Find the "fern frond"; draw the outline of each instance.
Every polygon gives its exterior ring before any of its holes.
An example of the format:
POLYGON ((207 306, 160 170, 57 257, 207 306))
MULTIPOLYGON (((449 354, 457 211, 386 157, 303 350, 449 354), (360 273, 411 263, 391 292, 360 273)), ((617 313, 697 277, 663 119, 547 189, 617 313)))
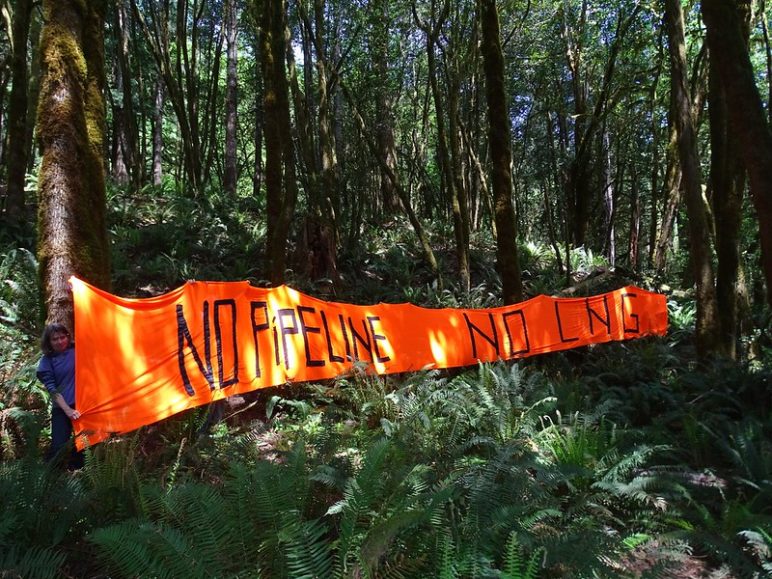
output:
POLYGON ((29 548, 23 548, 16 546, 0 555, 0 577, 20 577, 32 579, 46 579, 60 576, 60 570, 66 559, 65 553, 49 548, 43 548, 36 546, 29 548))
POLYGON ((131 520, 99 529, 89 536, 88 540, 96 545, 98 556, 110 570, 124 577, 155 577, 172 579, 177 577, 203 578, 209 575, 203 562, 197 558, 197 553, 186 540, 182 532, 165 526, 140 520, 131 520))
POLYGON ((537 577, 539 568, 539 560, 544 550, 538 549, 533 552, 526 562, 524 558, 524 553, 516 532, 512 532, 507 542, 502 577, 509 579, 534 579, 537 577))
POLYGON ((287 570, 291 572, 291 577, 299 579, 320 579, 332 577, 334 558, 327 537, 329 530, 323 522, 318 520, 305 522, 293 520, 289 524, 285 524, 280 531, 280 543, 287 557, 287 570))

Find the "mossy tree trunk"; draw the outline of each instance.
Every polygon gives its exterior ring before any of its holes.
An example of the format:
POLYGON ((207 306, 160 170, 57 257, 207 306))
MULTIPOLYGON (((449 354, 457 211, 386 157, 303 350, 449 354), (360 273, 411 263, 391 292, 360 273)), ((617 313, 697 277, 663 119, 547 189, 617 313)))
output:
POLYGON ((738 144, 749 179, 749 188, 759 221, 762 261, 762 266, 767 284, 767 303, 772 305, 772 135, 754 77, 754 73, 736 4, 725 0, 702 0, 701 9, 707 32, 707 40, 711 57, 726 93, 729 130, 738 144))
POLYGON ((497 239, 497 268, 502 281, 503 299, 505 304, 515 303, 523 300, 521 276, 516 238, 517 234, 516 219, 512 196, 510 124, 506 103, 504 80, 504 64, 501 46, 499 21, 495 0, 479 0, 480 20, 482 39, 481 51, 483 56, 488 110, 490 153, 493 167, 492 174, 492 182, 494 197, 494 217, 498 234, 497 239))
POLYGON ((40 99, 38 108, 37 133, 42 154, 42 162, 39 175, 38 255, 48 322, 57 322, 72 327, 73 303, 68 281, 69 276, 75 275, 100 287, 109 289, 109 247, 106 228, 105 172, 103 162, 105 126, 104 78, 104 48, 103 37, 105 5, 103 0, 43 0, 44 26, 41 39, 42 66, 40 99))
POLYGON ((680 0, 665 0, 665 25, 667 29, 671 67, 671 80, 674 102, 674 117, 676 128, 684 194, 689 222, 691 267, 696 286, 697 313, 696 326, 696 341, 698 352, 703 356, 714 353, 717 347, 719 327, 711 253, 710 224, 702 196, 697 140, 689 90, 685 44, 683 14, 680 0))

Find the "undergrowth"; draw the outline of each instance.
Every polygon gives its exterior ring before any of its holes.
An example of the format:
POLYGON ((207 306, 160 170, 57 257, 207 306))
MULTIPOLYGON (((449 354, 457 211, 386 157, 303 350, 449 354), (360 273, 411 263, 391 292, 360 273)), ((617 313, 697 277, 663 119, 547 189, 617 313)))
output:
MULTIPOLYGON (((745 363, 694 364, 692 354, 694 311, 685 298, 671 296, 669 338, 600 345, 511 363, 484 364, 461 371, 431 371, 391 377, 372 376, 362 366, 343 379, 271 389, 246 396, 242 406, 194 410, 88 450, 84 469, 74 474, 61 471, 42 462, 48 438, 45 395, 34 376, 40 320, 35 258, 29 251, 10 248, 0 257, 0 452, 0 575, 12 577, 620 577, 679 577, 700 569, 706 576, 763 577, 772 573, 772 401, 767 349, 745 363)), ((260 283, 261 209, 248 199, 230 200, 210 194, 194 198, 161 187, 133 195, 111 191, 115 278, 118 293, 144 295, 169 289, 187 279, 249 279, 260 283)), ((379 237, 364 235, 362 243, 338 256, 348 302, 408 301, 431 307, 486 307, 496 305, 500 291, 488 249, 472 252, 472 290, 467 293, 432 279, 405 227, 398 224, 379 237)), ((523 247, 523 270, 529 295, 559 292, 565 283, 551 250, 533 244, 523 247)), ((589 278, 606 264, 581 248, 570 255, 576 279, 589 278)), ((453 256, 438 253, 443 271, 452 273, 453 256)), ((307 292, 314 280, 296 280, 307 292)))

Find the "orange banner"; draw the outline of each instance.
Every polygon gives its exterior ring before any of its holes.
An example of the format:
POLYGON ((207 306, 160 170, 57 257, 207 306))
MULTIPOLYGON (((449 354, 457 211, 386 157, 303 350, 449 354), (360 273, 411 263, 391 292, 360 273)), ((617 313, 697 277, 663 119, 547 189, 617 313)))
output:
POLYGON ((248 282, 190 282, 166 295, 145 299, 125 299, 109 294, 73 277, 71 281, 75 303, 76 405, 82 417, 74 423, 79 445, 98 442, 111 433, 124 433, 194 407, 237 394, 286 383, 328 379, 348 373, 354 364, 366 365, 368 371, 379 374, 399 373, 429 368, 452 368, 490 361, 519 358, 603 342, 623 340, 653 334, 664 335, 667 329, 666 297, 631 286, 588 298, 555 298, 540 296, 512 306, 487 309, 427 309, 408 304, 383 304, 363 306, 323 301, 284 286, 268 289, 252 287, 248 282))

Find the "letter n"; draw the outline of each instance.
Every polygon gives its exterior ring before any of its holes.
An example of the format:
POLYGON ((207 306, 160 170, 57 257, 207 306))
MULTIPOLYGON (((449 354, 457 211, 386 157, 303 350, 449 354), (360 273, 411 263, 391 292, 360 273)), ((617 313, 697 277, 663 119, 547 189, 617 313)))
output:
POLYGON ((497 357, 500 357, 499 344, 499 339, 493 315, 489 313, 488 315, 492 333, 492 337, 486 334, 477 326, 472 323, 466 313, 462 313, 466 322, 470 337, 473 353, 473 357, 479 359, 477 351, 477 346, 475 336, 475 332, 494 347, 497 357))
MULTIPOLYGON (((211 390, 214 388, 214 382, 213 375, 210 364, 205 367, 203 362, 193 342, 192 336, 185 318, 182 305, 178 304, 176 308, 178 347, 178 361, 180 373, 183 381, 183 385, 188 395, 192 397, 195 393, 186 369, 184 351, 186 342, 202 375, 206 378, 211 390)), ((209 351, 209 335, 208 302, 205 300, 203 313, 205 350, 209 351)))

